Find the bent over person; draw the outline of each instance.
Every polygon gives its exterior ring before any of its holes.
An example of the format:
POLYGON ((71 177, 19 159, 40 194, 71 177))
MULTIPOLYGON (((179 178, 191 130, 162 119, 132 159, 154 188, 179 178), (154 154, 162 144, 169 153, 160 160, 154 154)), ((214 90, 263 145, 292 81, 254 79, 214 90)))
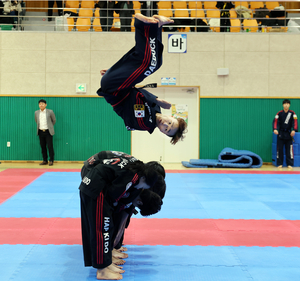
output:
POLYGON ((180 139, 182 140, 187 126, 186 122, 181 118, 176 119, 174 117, 161 114, 161 107, 165 109, 170 109, 171 105, 169 102, 160 99, 144 89, 140 88, 135 88, 135 85, 139 83, 160 68, 162 61, 163 45, 161 41, 162 31, 162 26, 174 21, 162 16, 156 15, 152 17, 147 17, 138 13, 135 16, 135 37, 136 45, 108 70, 101 70, 100 72, 103 76, 101 80, 101 87, 97 92, 98 96, 103 96, 107 102, 111 104, 114 110, 124 121, 125 125, 128 130, 138 130, 147 131, 151 134, 157 126, 162 133, 171 137, 171 144, 176 144, 180 139))
POLYGON ((113 251, 115 236, 115 217, 116 213, 131 207, 136 197, 140 201, 147 201, 144 195, 151 196, 151 204, 156 210, 151 209, 150 215, 160 210, 162 203, 160 196, 150 190, 156 183, 160 175, 156 166, 148 165, 125 153, 112 151, 103 151, 87 159, 81 171, 82 180, 80 187, 81 217, 82 239, 85 266, 92 266, 97 269, 97 279, 102 279, 117 280, 122 279, 123 270, 113 262, 113 251), (148 189, 151 193, 141 195, 142 191, 148 189))

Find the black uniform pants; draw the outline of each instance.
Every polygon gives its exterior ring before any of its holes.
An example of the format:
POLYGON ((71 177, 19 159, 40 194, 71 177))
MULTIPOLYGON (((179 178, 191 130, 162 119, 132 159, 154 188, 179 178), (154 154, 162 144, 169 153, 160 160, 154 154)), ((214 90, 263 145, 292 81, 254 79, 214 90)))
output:
POLYGON ((158 24, 151 24, 145 23, 135 18, 135 37, 136 45, 127 53, 103 75, 101 82, 101 90, 98 90, 100 96, 102 92, 118 97, 121 100, 125 98, 130 89, 156 71, 162 65, 162 54, 163 50, 162 39, 162 27, 158 28, 158 24))
POLYGON ((57 4, 58 12, 59 16, 63 15, 62 5, 62 1, 54 0, 52 1, 48 0, 48 17, 52 17, 53 13, 53 10, 54 2, 58 3, 57 4))
POLYGON ((277 164, 278 166, 283 165, 283 148, 285 145, 286 158, 286 162, 287 166, 293 166, 294 164, 293 142, 292 139, 293 138, 288 139, 284 139, 277 137, 277 164))
POLYGON ((114 217, 114 224, 115 228, 114 233, 114 242, 115 246, 114 247, 115 249, 119 249, 122 247, 125 233, 126 228, 129 226, 131 217, 133 213, 128 214, 125 210, 121 211, 121 212, 114 214, 113 219, 114 217), (122 225, 123 221, 123 220, 126 216, 126 219, 125 228, 123 234, 117 242, 116 237, 118 234, 118 232, 122 225))
POLYGON ((54 156, 53 141, 53 137, 49 132, 49 130, 39 130, 39 137, 41 149, 42 151, 43 161, 48 162, 48 158, 47 149, 48 146, 49 154, 49 160, 53 162, 54 160, 54 156))
POLYGON ((100 194, 96 199, 91 198, 80 191, 81 211, 81 219, 82 241, 85 266, 92 266, 95 268, 101 269, 109 266, 112 262, 113 238, 114 225, 112 216, 113 214, 113 208, 110 206, 102 192, 100 194))

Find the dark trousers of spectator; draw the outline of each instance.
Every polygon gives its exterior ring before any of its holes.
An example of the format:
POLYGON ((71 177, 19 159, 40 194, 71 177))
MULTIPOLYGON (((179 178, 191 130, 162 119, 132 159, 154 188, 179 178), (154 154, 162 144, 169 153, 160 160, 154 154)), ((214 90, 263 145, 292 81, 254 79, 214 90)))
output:
POLYGON ((132 15, 130 10, 124 9, 122 10, 120 10, 120 18, 121 26, 120 31, 129 31, 130 33, 131 29, 132 15))
POLYGON ((220 21, 220 26, 221 24, 220 31, 221 32, 230 32, 230 29, 231 23, 229 18, 221 18, 220 21))
POLYGON ((151 1, 150 4, 150 10, 148 11, 147 1, 140 1, 141 5, 141 14, 143 14, 143 15, 151 17, 152 16, 158 14, 158 9, 157 5, 158 1, 151 1))
POLYGON ((100 11, 100 22, 102 29, 102 31, 110 31, 111 28, 113 23, 113 14, 114 10, 112 8, 111 10, 108 8, 101 8, 100 11))
POLYGON ((63 1, 57 1, 59 0, 53 1, 48 0, 48 21, 50 17, 50 20, 53 14, 53 10, 54 2, 56 2, 58 10, 58 12, 59 16, 63 15, 62 4, 63 1))
POLYGON ((49 161, 53 162, 54 160, 54 156, 53 141, 53 137, 49 132, 49 130, 39 130, 39 136, 40 144, 42 151, 43 161, 48 162, 48 158, 47 149, 48 146, 49 154, 49 161))
POLYGON ((190 28, 191 32, 194 32, 196 30, 198 32, 208 32, 209 30, 209 28, 207 24, 201 19, 193 19, 192 21, 191 19, 191 24, 194 25, 190 28))
POLYGON ((292 147, 293 143, 292 139, 284 139, 277 137, 277 164, 278 166, 283 165, 283 148, 285 145, 286 158, 286 162, 287 166, 293 166, 294 164, 293 145, 292 147))
MULTIPOLYGON (((7 15, 2 15, 1 13, 0 18, 0 24, 14 24, 16 12, 14 11, 12 12, 11 13, 7 15)), ((3 7, 0 7, 0 9, 3 9, 3 7)), ((0 12, 2 12, 1 10, 0 12)))
POLYGON ((188 27, 192 25, 192 21, 191 19, 179 18, 175 18, 174 21, 174 25, 178 25, 182 27, 176 27, 177 30, 179 30, 179 29, 188 27))

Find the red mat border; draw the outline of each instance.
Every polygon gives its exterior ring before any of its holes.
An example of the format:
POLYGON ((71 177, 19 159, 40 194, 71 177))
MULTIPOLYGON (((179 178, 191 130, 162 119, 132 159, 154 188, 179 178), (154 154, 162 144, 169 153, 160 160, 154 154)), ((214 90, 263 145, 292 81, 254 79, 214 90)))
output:
POLYGON ((47 168, 8 168, 0 172, 0 177, 1 175, 1 173, 10 170, 15 170, 19 171, 20 170, 27 172, 39 172, 41 171, 42 173, 49 172, 79 172, 82 170, 80 169, 65 169, 47 168))
MULTIPOLYGON (((274 247, 300 247, 300 220, 249 220, 217 219, 165 219, 133 218, 128 229, 126 230, 124 243, 128 245, 148 245, 153 246, 160 245, 167 246, 171 245, 180 246, 246 246, 250 247, 255 246, 265 247, 269 246, 274 247)), ((80 245, 81 241, 80 218, 0 218, 0 244, 6 244, 13 245, 20 244, 27 245, 31 244, 48 245, 80 245)))
POLYGON ((265 246, 278 247, 300 247, 300 220, 258 220, 212 219, 133 219, 125 236, 125 243, 136 245, 162 245, 166 246, 170 245, 183 246, 181 245, 194 246, 246 246, 250 247, 254 246, 267 247, 265 246))
POLYGON ((44 171, 36 169, 6 169, 0 172, 0 204, 1 204, 20 191, 39 177, 43 174, 44 174, 44 171))

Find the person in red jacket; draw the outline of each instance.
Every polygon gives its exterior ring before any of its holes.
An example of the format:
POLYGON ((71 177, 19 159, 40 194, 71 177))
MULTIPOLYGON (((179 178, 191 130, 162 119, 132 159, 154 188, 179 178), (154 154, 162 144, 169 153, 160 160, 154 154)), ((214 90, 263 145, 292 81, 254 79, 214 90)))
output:
POLYGON ((283 162, 283 148, 285 145, 286 157, 286 163, 289 169, 294 165, 293 138, 295 134, 298 130, 298 125, 297 116, 295 112, 289 109, 290 107, 290 100, 286 99, 283 102, 283 110, 279 111, 276 115, 273 122, 273 131, 277 136, 277 162, 278 168, 282 168, 283 162))

